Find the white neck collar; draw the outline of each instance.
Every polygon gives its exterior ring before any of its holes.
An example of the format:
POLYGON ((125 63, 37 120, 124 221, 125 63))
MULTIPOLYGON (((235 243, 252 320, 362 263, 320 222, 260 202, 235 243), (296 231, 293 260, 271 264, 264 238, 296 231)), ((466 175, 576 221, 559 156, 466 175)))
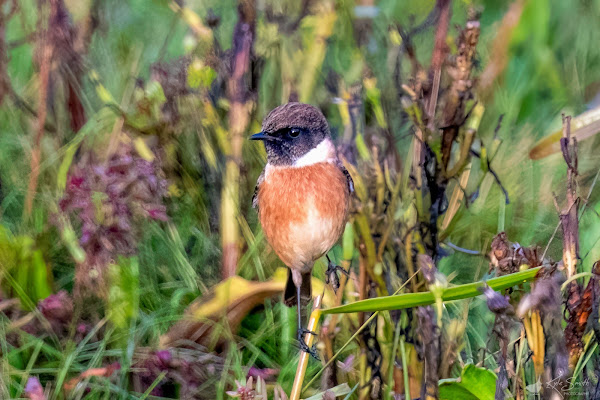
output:
POLYGON ((335 161, 336 157, 336 151, 334 146, 330 138, 326 138, 314 148, 298 159, 294 162, 293 167, 301 167, 308 166, 323 162, 331 162, 335 161))

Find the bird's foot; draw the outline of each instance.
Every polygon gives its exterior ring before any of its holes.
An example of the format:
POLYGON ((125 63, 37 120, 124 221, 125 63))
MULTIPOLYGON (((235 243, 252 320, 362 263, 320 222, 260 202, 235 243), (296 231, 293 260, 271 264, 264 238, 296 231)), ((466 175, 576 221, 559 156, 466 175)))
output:
POLYGON ((300 350, 306 352, 317 360, 320 361, 319 357, 316 350, 316 345, 309 347, 304 338, 305 334, 309 333, 310 334, 315 336, 318 335, 314 332, 304 328, 299 328, 297 332, 297 339, 299 343, 300 350))
POLYGON ((325 279, 327 284, 331 284, 335 294, 340 287, 340 283, 337 271, 339 271, 348 277, 350 273, 340 266, 336 265, 332 263, 327 255, 328 263, 328 267, 325 273, 325 279))

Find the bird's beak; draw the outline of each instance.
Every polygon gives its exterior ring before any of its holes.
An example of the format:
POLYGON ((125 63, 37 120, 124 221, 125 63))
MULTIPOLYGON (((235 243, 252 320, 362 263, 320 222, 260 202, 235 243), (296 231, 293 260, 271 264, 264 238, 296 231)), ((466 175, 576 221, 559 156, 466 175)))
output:
POLYGON ((256 140, 275 141, 279 139, 277 137, 271 136, 264 132, 261 132, 254 134, 248 139, 252 140, 256 140))

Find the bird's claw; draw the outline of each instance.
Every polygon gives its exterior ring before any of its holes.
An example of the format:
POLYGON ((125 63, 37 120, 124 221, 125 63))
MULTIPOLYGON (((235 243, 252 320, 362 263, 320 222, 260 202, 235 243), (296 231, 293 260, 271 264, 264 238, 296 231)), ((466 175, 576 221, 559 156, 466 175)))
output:
POLYGON ((305 328, 299 328, 297 332, 298 338, 302 338, 306 333, 313 335, 313 336, 317 336, 317 333, 313 331, 311 331, 305 328))
POLYGON ((325 279, 327 284, 331 283, 334 293, 336 293, 340 286, 339 278, 337 272, 338 271, 342 272, 344 275, 349 276, 349 272, 340 266, 334 264, 328 259, 328 267, 325 274, 325 279))
POLYGON ((297 332, 297 337, 299 344, 300 350, 307 353, 313 357, 318 361, 320 361, 319 357, 316 350, 316 345, 309 347, 304 338, 304 335, 308 333, 315 336, 318 335, 314 332, 304 328, 300 328, 297 332))

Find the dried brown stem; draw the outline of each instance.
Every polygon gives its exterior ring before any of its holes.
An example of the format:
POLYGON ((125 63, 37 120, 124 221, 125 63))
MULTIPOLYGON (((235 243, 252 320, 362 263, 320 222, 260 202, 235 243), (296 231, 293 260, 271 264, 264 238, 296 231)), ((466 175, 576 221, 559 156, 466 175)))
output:
MULTIPOLYGON (((560 141, 561 148, 563 157, 567 166, 566 201, 564 208, 560 209, 555 199, 555 205, 558 211, 563 235, 563 264, 569 279, 577 273, 577 264, 579 257, 579 229, 578 212, 579 200, 577 196, 578 157, 577 152, 577 139, 571 136, 571 117, 563 115, 563 136, 560 141)), ((575 279, 568 284, 566 299, 566 308, 568 312, 567 325, 565 329, 565 338, 567 347, 569 351, 569 360, 570 368, 574 367, 583 349, 582 339, 585 328, 582 324, 581 320, 583 308, 581 287, 575 279)))
POLYGON ((419 307, 416 312, 419 320, 419 337, 422 343, 423 348, 424 368, 423 385, 421 391, 421 399, 428 400, 439 399, 438 385, 439 377, 438 373, 441 349, 440 346, 440 333, 436 321, 435 313, 432 306, 425 307, 419 307))
POLYGON ((459 126, 463 124, 465 119, 465 106, 467 101, 472 97, 471 90, 473 83, 470 78, 477 45, 480 32, 480 23, 476 20, 470 20, 460 34, 458 42, 458 52, 454 65, 446 70, 452 79, 452 82, 448 91, 444 98, 444 107, 442 121, 442 165, 444 170, 447 170, 452 149, 452 145, 458 134, 459 126))
POLYGON ((441 77, 441 68, 445 58, 447 50, 446 41, 450 17, 450 12, 451 0, 438 0, 436 6, 440 11, 440 15, 435 36, 435 42, 429 74, 432 84, 431 94, 427 104, 428 124, 428 129, 433 130, 434 125, 435 113, 441 77))
POLYGON ((232 73, 228 83, 228 95, 230 103, 229 118, 230 147, 227 156, 225 177, 222 190, 221 217, 221 227, 223 258, 222 263, 222 275, 224 279, 235 275, 239 256, 239 239, 240 235, 238 222, 239 208, 240 169, 242 161, 242 151, 243 137, 250 120, 250 106, 247 77, 250 71, 251 58, 255 26, 255 0, 247 0, 241 2, 238 8, 239 19, 234 30, 233 45, 232 73))
MULTIPOLYGON (((37 186, 41 156, 41 144, 45 131, 45 122, 47 114, 47 100, 49 79, 53 50, 53 45, 50 39, 47 31, 39 35, 38 42, 37 52, 40 56, 39 60, 40 70, 39 75, 40 87, 39 89, 36 133, 31 156, 30 167, 30 174, 25 202, 25 208, 24 212, 26 217, 30 217, 37 186)), ((40 15, 40 27, 44 25, 43 19, 46 14, 42 12, 40 15)), ((48 21, 51 17, 52 16, 48 16, 48 21)), ((44 9, 43 4, 41 9, 44 9)))
POLYGON ((577 155, 577 142, 575 138, 571 136, 570 128, 571 116, 563 116, 563 138, 561 138, 561 146, 563 157, 567 165, 566 204, 564 208, 558 210, 558 203, 555 202, 562 228, 563 236, 563 263, 569 277, 575 275, 579 253, 578 216, 578 208, 577 185, 576 180, 578 173, 577 168, 578 164, 577 155))

